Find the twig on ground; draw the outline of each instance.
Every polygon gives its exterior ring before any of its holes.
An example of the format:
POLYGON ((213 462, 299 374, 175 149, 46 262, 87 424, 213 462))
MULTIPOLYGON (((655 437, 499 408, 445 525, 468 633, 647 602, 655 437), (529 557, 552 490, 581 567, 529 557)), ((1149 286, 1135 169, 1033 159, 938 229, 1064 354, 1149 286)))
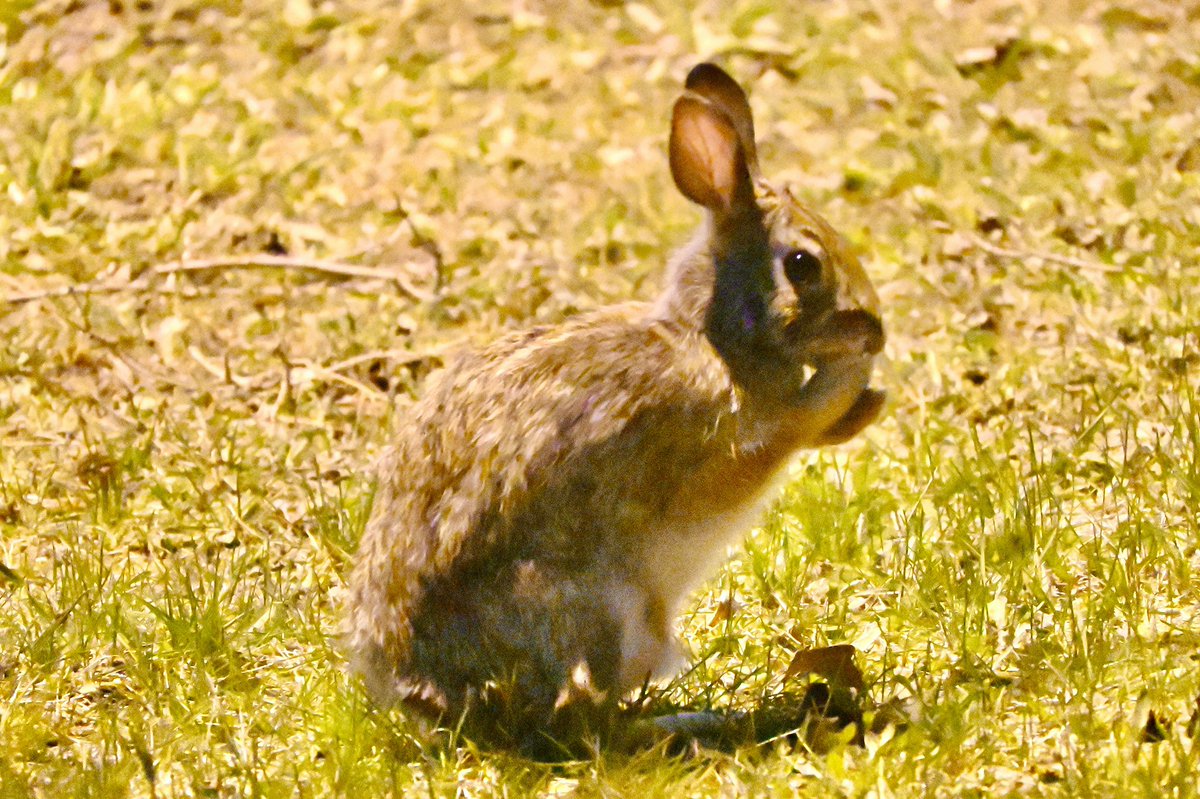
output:
POLYGON ((349 387, 361 395, 374 401, 387 400, 387 393, 342 374, 343 370, 371 360, 390 360, 402 364, 440 357, 445 350, 454 346, 456 341, 444 346, 420 352, 396 349, 372 351, 326 365, 306 360, 292 362, 285 359, 282 371, 269 371, 253 375, 236 374, 232 370, 227 356, 222 362, 208 355, 195 345, 189 346, 186 351, 204 371, 221 381, 244 390, 262 391, 277 385, 279 394, 274 403, 276 407, 282 404, 288 393, 297 387, 316 382, 337 383, 349 387))
POLYGON ((46 299, 53 299, 80 296, 150 290, 149 281, 135 280, 121 283, 110 283, 100 282, 84 283, 47 289, 8 294, 0 298, 5 302, 15 305, 46 299))
MULTIPOLYGON (((403 294, 417 301, 428 301, 434 297, 431 293, 414 285, 398 271, 347 264, 335 261, 256 254, 245 256, 182 260, 153 267, 148 271, 155 277, 191 272, 252 268, 277 268, 342 276, 383 280, 394 283, 403 294)), ((131 281, 96 281, 47 289, 13 293, 0 297, 0 301, 15 305, 46 299, 55 299, 68 297, 143 291, 176 292, 154 286, 148 278, 140 277, 131 281)), ((192 296, 200 292, 183 291, 184 296, 192 296)))
POLYGON ((435 287, 438 292, 442 289, 446 280, 445 260, 440 247, 436 240, 425 235, 414 223, 409 213, 404 207, 401 201, 397 197, 396 202, 396 210, 402 220, 410 230, 414 244, 429 255, 434 260, 435 287))
POLYGON ((1017 250, 998 246, 979 236, 972 236, 973 241, 981 250, 995 256, 1010 259, 1039 259, 1044 261, 1086 270, 1097 271, 1113 274, 1124 272, 1122 267, 1105 264, 1095 261, 1076 258, 1059 254, 1028 250, 1017 250))
POLYGON ((188 353, 196 363, 212 376, 227 384, 231 384, 243 389, 253 388, 256 377, 240 375, 233 372, 227 354, 222 364, 217 362, 211 358, 196 345, 190 345, 187 349, 188 353))
POLYGON ((310 367, 306 367, 309 373, 309 382, 316 382, 319 378, 331 383, 339 383, 356 391, 362 396, 375 401, 388 401, 387 393, 341 374, 330 370, 310 367))
POLYGON ((422 302, 433 298, 430 293, 411 284, 406 277, 397 271, 356 265, 327 260, 257 254, 249 256, 232 256, 216 258, 183 260, 154 267, 150 270, 157 275, 166 275, 187 272, 209 271, 236 268, 277 268, 301 271, 310 271, 333 275, 384 280, 394 282, 400 290, 411 298, 422 302))

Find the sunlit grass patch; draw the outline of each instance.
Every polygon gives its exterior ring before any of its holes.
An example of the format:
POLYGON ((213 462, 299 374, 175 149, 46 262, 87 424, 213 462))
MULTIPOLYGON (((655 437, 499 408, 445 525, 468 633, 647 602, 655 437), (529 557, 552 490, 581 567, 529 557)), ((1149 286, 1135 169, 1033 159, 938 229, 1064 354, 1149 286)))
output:
POLYGON ((1200 473, 1197 232, 1200 19, 1182 3, 907 3, 561 4, 169 3, 21 2, 0 18, 0 680, 0 796, 647 795, 1195 795, 1200 593, 1196 580, 1200 473), (826 213, 862 253, 885 304, 888 416, 855 443, 802 458, 780 503, 682 619, 695 665, 654 700, 692 708, 747 708, 778 694, 798 649, 853 643, 866 680, 866 705, 898 720, 852 744, 816 752, 801 742, 672 760, 657 750, 550 767, 428 736, 399 714, 372 708, 346 671, 337 641, 341 582, 369 508, 371 464, 427 376, 456 344, 654 291, 669 249, 685 241, 697 218, 670 186, 663 154, 669 105, 688 66, 714 56, 750 86, 765 164, 826 213), (270 258, 360 266, 358 275, 271 265, 270 258), (230 255, 245 262, 188 272, 182 264, 230 255))

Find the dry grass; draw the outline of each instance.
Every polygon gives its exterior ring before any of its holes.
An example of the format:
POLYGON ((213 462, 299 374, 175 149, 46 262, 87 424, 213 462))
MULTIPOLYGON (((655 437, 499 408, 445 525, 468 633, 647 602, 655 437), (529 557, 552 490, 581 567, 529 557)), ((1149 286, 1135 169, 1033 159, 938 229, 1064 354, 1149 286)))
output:
POLYGON ((706 2, 689 11, 647 3, 218 2, 22 1, 0 7, 0 298, 0 456, 0 796, 608 795, 1193 795, 1199 756, 1188 726, 1200 689, 1196 506, 1200 503, 1200 421, 1196 251, 1200 241, 1200 8, 1191 3, 841 0, 820 3, 706 2), (685 620, 697 665, 666 696, 689 706, 743 706, 776 689, 796 648, 854 642, 873 703, 902 705, 911 723, 819 755, 799 746, 673 761, 655 753, 552 767, 416 740, 402 718, 367 708, 333 644, 341 580, 368 507, 371 458, 446 346, 655 290, 667 252, 685 239, 697 216, 670 186, 664 155, 668 107, 688 66, 714 55, 751 86, 767 171, 788 176, 860 249, 885 301, 890 416, 856 443, 803 460, 786 498, 685 620), (285 269, 282 258, 357 269, 285 269), (228 259, 220 268, 182 270, 181 261, 228 259))

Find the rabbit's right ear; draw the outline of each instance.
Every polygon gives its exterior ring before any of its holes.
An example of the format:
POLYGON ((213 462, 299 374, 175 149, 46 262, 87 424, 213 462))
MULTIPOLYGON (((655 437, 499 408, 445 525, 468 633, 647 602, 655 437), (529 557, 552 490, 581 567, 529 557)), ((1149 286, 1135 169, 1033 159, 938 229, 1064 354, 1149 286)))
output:
POLYGON ((735 125, 724 112, 703 99, 686 95, 676 102, 673 112, 669 151, 671 173, 678 188, 685 196, 719 216, 725 217, 754 203, 754 193, 739 135, 735 125))

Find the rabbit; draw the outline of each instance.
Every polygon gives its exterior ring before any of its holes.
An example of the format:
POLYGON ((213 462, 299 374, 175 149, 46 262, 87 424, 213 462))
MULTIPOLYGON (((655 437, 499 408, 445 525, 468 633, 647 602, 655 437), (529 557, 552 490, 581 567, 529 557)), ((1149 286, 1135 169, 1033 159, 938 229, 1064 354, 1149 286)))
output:
POLYGON ((571 707, 609 707, 648 681, 670 677, 684 662, 673 622, 691 592, 720 567, 730 546, 760 518, 794 452, 848 440, 879 416, 886 396, 869 385, 874 359, 885 343, 878 298, 858 259, 830 225, 793 195, 760 179, 751 110, 743 88, 719 67, 707 62, 692 69, 672 113, 668 164, 677 189, 706 212, 698 234, 669 261, 665 289, 652 302, 630 302, 515 333, 460 356, 432 379, 380 461, 373 506, 348 581, 345 641, 351 663, 373 697, 509 745, 556 733, 571 707))

